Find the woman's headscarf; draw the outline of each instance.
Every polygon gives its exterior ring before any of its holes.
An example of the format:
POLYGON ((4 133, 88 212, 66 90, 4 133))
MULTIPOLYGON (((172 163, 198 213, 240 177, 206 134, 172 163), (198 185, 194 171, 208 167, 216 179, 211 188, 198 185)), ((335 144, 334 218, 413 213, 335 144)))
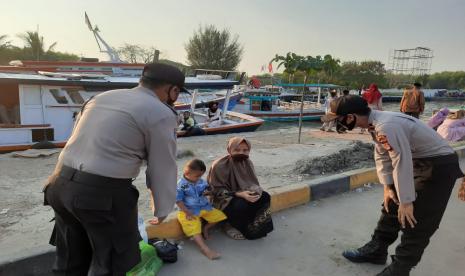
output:
POLYGON ((373 83, 372 83, 362 96, 368 103, 369 104, 377 103, 378 101, 382 96, 381 92, 378 89, 377 85, 373 83))
POLYGON ((248 190, 257 192, 261 195, 262 190, 259 184, 258 177, 257 179, 253 165, 249 158, 240 160, 233 158, 232 153, 241 143, 246 143, 250 151, 251 145, 249 141, 243 137, 233 137, 228 142, 227 148, 228 154, 225 156, 214 161, 210 169, 207 179, 209 184, 213 189, 215 207, 222 209, 229 203, 230 197, 225 195, 228 193, 248 190))

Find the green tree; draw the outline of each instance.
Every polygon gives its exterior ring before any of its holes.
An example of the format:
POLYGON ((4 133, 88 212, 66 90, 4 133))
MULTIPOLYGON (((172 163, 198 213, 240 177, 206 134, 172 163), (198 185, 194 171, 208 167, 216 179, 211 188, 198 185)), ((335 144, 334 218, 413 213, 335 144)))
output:
POLYGON ((371 83, 375 83, 381 88, 387 87, 386 71, 383 63, 379 61, 364 61, 362 62, 351 61, 343 63, 337 75, 337 79, 339 80, 341 85, 356 89, 360 88, 363 86, 367 86, 371 83))
POLYGON ((135 44, 131 44, 125 43, 123 46, 117 49, 118 54, 119 54, 124 61, 131 63, 148 63, 153 61, 155 56, 156 48, 154 47, 144 47, 140 45, 135 44))
POLYGON ((8 47, 10 45, 10 41, 8 41, 6 40, 8 36, 9 35, 0 35, 0 49, 2 49, 8 47))
POLYGON ((278 69, 282 66, 284 66, 284 72, 288 77, 288 83, 293 83, 294 79, 294 75, 296 74, 299 64, 303 57, 300 56, 294 53, 288 52, 285 56, 281 56, 276 54, 275 57, 270 61, 273 62, 278 62, 278 64, 277 69, 278 69))
POLYGON ((201 26, 193 35, 185 46, 188 62, 192 67, 200 69, 234 70, 239 64, 242 58, 243 52, 243 46, 238 41, 238 35, 232 36, 228 29, 219 30, 213 25, 208 25, 204 27, 201 26))
POLYGON ((322 69, 328 78, 328 79, 332 79, 334 74, 338 72, 339 71, 341 66, 340 65, 341 61, 338 59, 333 58, 331 55, 328 54, 324 56, 323 60, 322 69))
POLYGON ((43 36, 40 36, 38 32, 27 31, 23 34, 18 35, 19 38, 23 40, 24 44, 24 48, 29 50, 30 57, 31 59, 42 60, 46 54, 47 54, 53 51, 53 50, 57 44, 57 42, 52 43, 45 51, 45 45, 43 36))

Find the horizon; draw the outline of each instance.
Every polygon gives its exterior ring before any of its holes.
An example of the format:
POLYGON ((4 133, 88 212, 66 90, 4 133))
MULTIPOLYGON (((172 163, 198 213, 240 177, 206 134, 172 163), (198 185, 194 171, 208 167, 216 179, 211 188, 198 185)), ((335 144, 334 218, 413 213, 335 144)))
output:
POLYGON ((39 29, 40 35, 44 37, 46 47, 57 41, 56 51, 72 53, 82 57, 95 57, 102 61, 107 60, 106 54, 100 53, 92 33, 88 29, 84 20, 84 11, 88 14, 93 25, 98 26, 105 41, 115 49, 126 43, 154 47, 161 51, 161 58, 188 64, 184 45, 199 26, 211 24, 220 29, 226 28, 239 37, 239 41, 244 47, 244 55, 237 69, 252 74, 260 74, 262 65, 266 65, 276 54, 283 55, 289 52, 312 56, 329 54, 343 62, 375 60, 384 63, 387 69, 390 50, 397 49, 427 47, 433 50, 431 73, 443 71, 465 71, 465 36, 458 36, 465 27, 465 20, 460 14, 465 8, 465 2, 450 0, 440 2, 411 0, 404 2, 398 0, 380 3, 366 0, 356 0, 349 3, 339 0, 325 2, 296 0, 284 3, 276 0, 247 2, 239 0, 232 3, 225 1, 193 1, 182 0, 171 3, 143 0, 136 4, 122 1, 100 1, 96 3, 90 1, 70 2, 51 0, 12 3, 5 0, 0 0, 4 7, 4 14, 0 19, 0 24, 10 29, 1 31, 0 35, 6 34, 15 46, 24 46, 17 34, 39 29), (47 7, 46 12, 37 12, 47 7))

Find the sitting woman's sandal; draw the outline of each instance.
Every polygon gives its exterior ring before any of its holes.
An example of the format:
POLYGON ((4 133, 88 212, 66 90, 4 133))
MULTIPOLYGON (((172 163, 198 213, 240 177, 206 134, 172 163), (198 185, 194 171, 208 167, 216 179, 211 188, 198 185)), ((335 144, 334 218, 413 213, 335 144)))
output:
POLYGON ((238 230, 229 225, 226 225, 224 228, 226 235, 235 240, 245 240, 245 238, 242 233, 238 230))

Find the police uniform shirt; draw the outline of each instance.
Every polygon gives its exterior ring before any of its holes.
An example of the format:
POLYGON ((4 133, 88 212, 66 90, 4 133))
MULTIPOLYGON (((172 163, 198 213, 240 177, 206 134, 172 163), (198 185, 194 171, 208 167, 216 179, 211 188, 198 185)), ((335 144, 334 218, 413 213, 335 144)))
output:
POLYGON ((431 128, 419 120, 400 113, 372 110, 369 116, 369 122, 372 126, 371 132, 375 141, 375 159, 378 178, 382 184, 387 185, 394 184, 397 192, 400 203, 409 203, 415 201, 415 191, 413 169, 413 159, 447 155, 454 153, 453 149, 431 128))
POLYGON ((155 216, 165 216, 169 214, 174 206, 176 194, 177 167, 176 162, 176 137, 177 117, 172 110, 158 99, 154 92, 141 86, 131 89, 112 90, 98 95, 88 102, 78 120, 71 136, 60 155, 56 171, 58 171, 62 164, 82 171, 107 177, 128 179, 137 177, 144 159, 147 161, 146 179, 147 187, 153 192, 155 208, 155 216))

